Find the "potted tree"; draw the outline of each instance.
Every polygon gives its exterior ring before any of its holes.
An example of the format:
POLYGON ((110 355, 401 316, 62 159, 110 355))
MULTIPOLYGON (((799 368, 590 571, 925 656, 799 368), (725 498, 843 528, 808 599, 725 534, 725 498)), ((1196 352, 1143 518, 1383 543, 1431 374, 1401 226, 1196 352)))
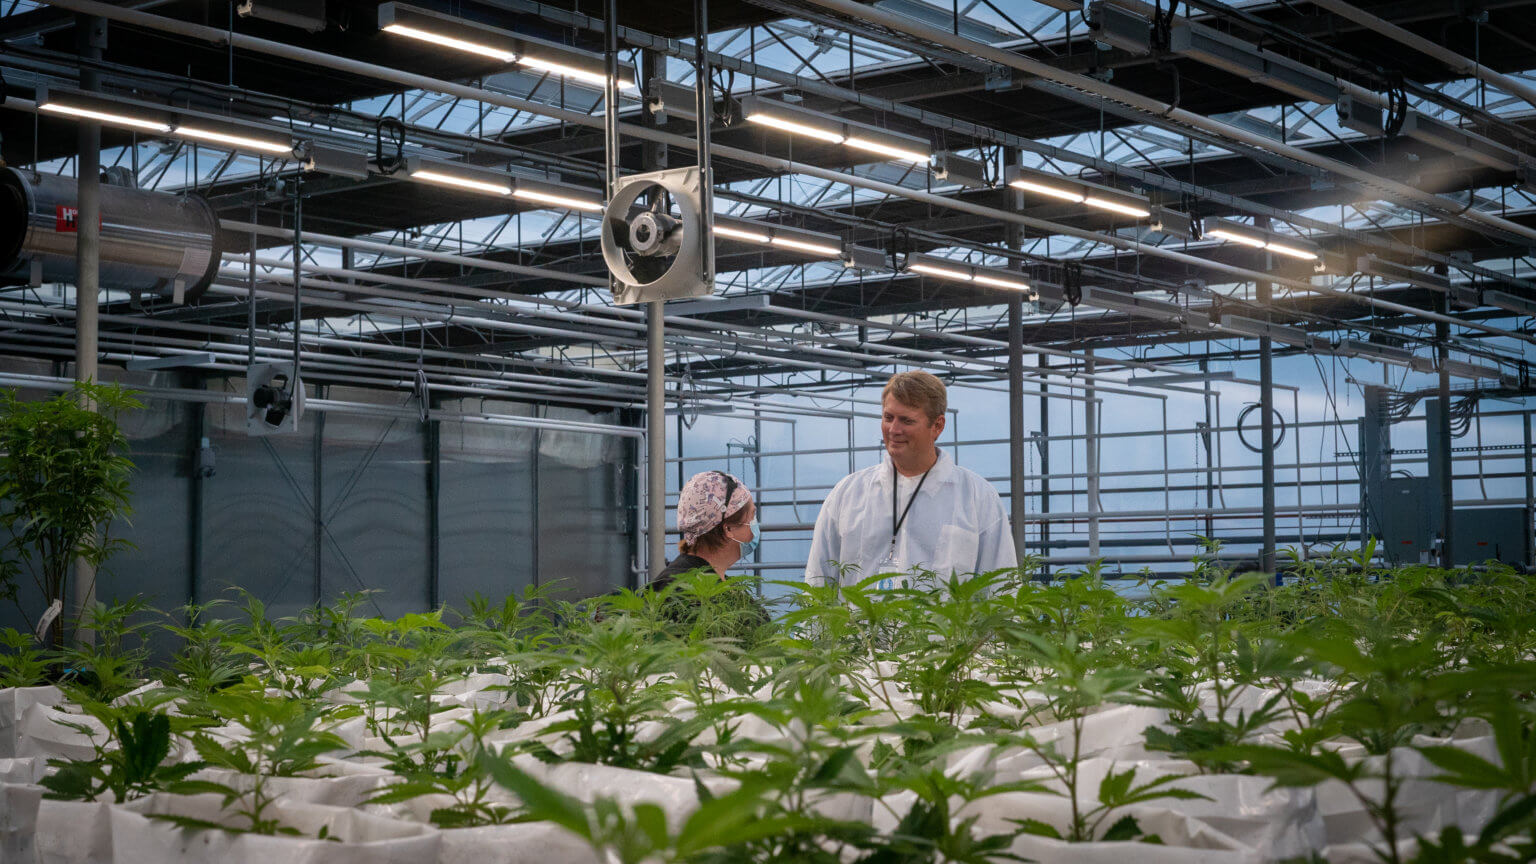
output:
MULTIPOLYGON (((55 602, 63 603, 68 576, 77 558, 97 568, 128 541, 109 538, 110 521, 130 513, 129 477, 134 465, 125 454, 126 439, 117 422, 123 412, 143 407, 129 392, 116 385, 77 383, 72 390, 45 401, 21 401, 13 390, 0 390, 0 521, 9 534, 0 550, 0 593, 11 600, 38 633, 44 617, 55 602), (17 589, 24 572, 32 578, 41 596, 42 607, 31 610, 22 607, 17 589)), ((59 646, 63 638, 62 622, 56 614, 47 627, 46 641, 59 646)))

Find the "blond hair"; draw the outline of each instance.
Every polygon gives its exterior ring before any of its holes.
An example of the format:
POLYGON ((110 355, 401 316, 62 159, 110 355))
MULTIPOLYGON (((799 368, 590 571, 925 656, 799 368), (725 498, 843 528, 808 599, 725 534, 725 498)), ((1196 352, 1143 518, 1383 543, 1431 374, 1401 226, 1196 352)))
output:
POLYGON ((943 381, 929 372, 917 370, 897 373, 890 378, 882 390, 882 402, 889 397, 904 405, 922 410, 931 421, 943 417, 947 409, 947 391, 943 381))

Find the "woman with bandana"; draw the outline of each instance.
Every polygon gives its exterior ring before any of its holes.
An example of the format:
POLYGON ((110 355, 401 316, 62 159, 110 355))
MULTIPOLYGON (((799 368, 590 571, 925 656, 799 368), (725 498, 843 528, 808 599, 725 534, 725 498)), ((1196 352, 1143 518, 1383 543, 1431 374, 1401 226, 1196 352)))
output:
MULTIPOLYGON (((679 496, 676 515, 680 554, 648 583, 648 590, 663 591, 683 574, 701 572, 725 579, 727 570, 738 561, 751 556, 757 547, 760 535, 753 496, 738 478, 719 470, 695 474, 683 487, 679 496)), ((767 623, 769 616, 759 599, 743 587, 732 594, 730 603, 739 609, 743 623, 752 629, 767 623)), ((686 596, 675 592, 674 597, 686 596)))

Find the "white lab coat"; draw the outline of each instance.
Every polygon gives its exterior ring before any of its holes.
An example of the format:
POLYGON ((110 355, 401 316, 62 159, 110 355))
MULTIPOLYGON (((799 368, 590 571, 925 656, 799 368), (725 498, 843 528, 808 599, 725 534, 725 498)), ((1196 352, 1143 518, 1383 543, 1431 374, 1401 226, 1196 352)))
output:
MULTIPOLYGON (((896 570, 903 573, 919 567, 947 577, 950 573, 971 574, 1018 566, 1008 519, 999 496, 991 484, 975 472, 959 466, 941 449, 934 467, 916 497, 896 539, 896 570)), ((837 564, 852 565, 841 581, 849 585, 878 572, 890 549, 892 525, 892 465, 886 453, 879 464, 845 476, 825 499, 816 522, 804 580, 813 585, 830 584, 840 576, 837 564)), ((897 513, 906 506, 910 491, 902 488, 897 513)))

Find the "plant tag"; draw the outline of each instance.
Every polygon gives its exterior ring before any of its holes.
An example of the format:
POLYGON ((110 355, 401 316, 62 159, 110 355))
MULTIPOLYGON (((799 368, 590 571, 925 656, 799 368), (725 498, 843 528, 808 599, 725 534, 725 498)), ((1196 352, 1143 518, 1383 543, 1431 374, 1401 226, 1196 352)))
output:
POLYGON ((62 599, 55 599, 43 614, 38 623, 35 635, 39 642, 46 642, 45 634, 55 619, 58 617, 62 610, 62 599))

